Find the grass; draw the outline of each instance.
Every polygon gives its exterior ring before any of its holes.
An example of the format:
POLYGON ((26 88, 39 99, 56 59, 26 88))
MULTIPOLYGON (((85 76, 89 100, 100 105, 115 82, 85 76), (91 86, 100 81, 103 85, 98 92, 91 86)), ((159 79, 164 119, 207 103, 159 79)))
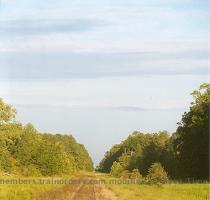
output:
MULTIPOLYGON (((0 184, 0 200, 30 200, 37 196, 40 193, 53 189, 63 187, 63 185, 61 184, 19 184, 0 184)), ((0 177, 0 180, 5 180, 18 179, 18 177, 0 177)), ((41 178, 36 178, 32 177, 30 178, 21 177, 22 179, 27 180, 33 179, 33 180, 37 181, 41 178)), ((44 178, 44 180, 51 180, 51 178, 49 176, 48 178, 44 178)))
MULTIPOLYGON (((119 200, 179 200, 209 200, 209 184, 168 184, 160 186, 161 187, 155 186, 146 185, 124 184, 107 184, 106 186, 116 194, 119 200)), ((0 184, 0 200, 32 200, 41 193, 62 188, 65 185, 59 184, 19 184, 15 185, 9 184, 0 184)), ((113 179, 113 177, 107 176, 100 174, 96 174, 96 177, 109 181, 109 179, 113 179)), ((0 180, 4 179, 13 179, 19 177, 7 177, 3 176, 5 177, 0 177, 0 180)), ((37 180, 40 178, 23 178, 24 180, 33 179, 37 180)), ((45 176, 44 180, 51 180, 51 177, 46 178, 45 176)), ((82 174, 73 177, 75 178, 79 176, 85 176, 82 174)), ((94 176, 94 173, 90 173, 89 176, 94 176)), ((63 180, 66 177, 62 177, 63 180)), ((70 179, 68 177, 66 179, 70 179)))
MULTIPOLYGON (((64 187, 64 183, 55 184, 47 183, 47 181, 51 181, 52 177, 27 177, 10 176, 6 176, 0 175, 0 200, 33 200, 37 198, 40 194, 45 193, 53 191, 56 193, 56 191, 61 192, 64 187), (35 180, 38 183, 38 180, 41 179, 46 181, 45 184, 8 184, 2 184, 2 180, 14 180, 14 179, 18 180, 20 178, 27 181, 31 180, 35 180)), ((81 172, 83 171, 68 176, 58 177, 54 177, 54 179, 59 180, 67 180, 85 176, 94 176, 94 172, 81 172)))
POLYGON ((118 196, 120 200, 128 200, 126 199, 132 200, 136 199, 147 200, 209 200, 209 187, 208 185, 188 184, 171 184, 169 185, 165 185, 161 187, 144 185, 109 185, 108 187, 118 196))
MULTIPOLYGON (((107 187, 115 193, 119 199, 120 200, 172 200, 209 200, 209 184, 167 184, 160 186, 129 184, 108 184, 107 187)), ((107 180, 111 178, 112 177, 102 177, 107 180)))

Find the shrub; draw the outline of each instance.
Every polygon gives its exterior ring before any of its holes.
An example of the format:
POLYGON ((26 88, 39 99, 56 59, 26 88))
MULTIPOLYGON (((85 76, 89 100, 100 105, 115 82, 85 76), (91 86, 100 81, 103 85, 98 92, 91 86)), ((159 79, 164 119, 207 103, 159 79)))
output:
POLYGON ((130 175, 130 179, 141 179, 142 177, 142 175, 140 173, 138 169, 133 169, 130 175))
POLYGON ((125 179, 129 179, 130 177, 130 172, 127 170, 125 170, 121 172, 120 177, 121 178, 125 179))
POLYGON ((115 161, 112 166, 111 169, 111 173, 110 171, 111 175, 118 177, 116 176, 118 176, 122 173, 123 169, 123 168, 120 163, 115 161))
POLYGON ((10 173, 15 171, 17 168, 17 162, 11 155, 7 149, 1 148, 0 149, 0 167, 2 172, 10 173))
POLYGON ((33 165, 29 165, 26 170, 26 175, 29 176, 39 177, 42 176, 42 175, 39 169, 36 169, 38 168, 33 165))
POLYGON ((149 183, 154 184, 162 184, 167 183, 168 179, 167 173, 164 169, 160 163, 153 163, 149 169, 148 173, 147 178, 149 182, 149 183))

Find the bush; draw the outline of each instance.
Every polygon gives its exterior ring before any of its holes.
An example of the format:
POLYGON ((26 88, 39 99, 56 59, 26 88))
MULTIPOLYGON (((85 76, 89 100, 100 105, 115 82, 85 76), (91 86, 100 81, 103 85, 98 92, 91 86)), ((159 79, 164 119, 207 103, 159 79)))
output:
POLYGON ((127 170, 125 170, 123 171, 122 172, 120 175, 120 178, 127 179, 131 178, 130 177, 130 172, 127 170))
POLYGON ((111 169, 111 173, 110 171, 111 175, 118 177, 116 176, 118 176, 123 172, 123 168, 120 163, 115 161, 112 166, 111 169))
POLYGON ((142 177, 142 175, 140 173, 138 169, 133 169, 130 175, 130 179, 141 179, 142 177))
POLYGON ((16 171, 17 167, 17 162, 11 155, 8 151, 7 149, 1 148, 0 149, 0 167, 2 172, 10 173, 16 171))
POLYGON ((42 175, 39 169, 36 169, 38 168, 33 165, 29 165, 26 170, 25 172, 26 174, 24 175, 29 176, 39 177, 42 176, 42 175))
POLYGON ((147 178, 149 182, 149 183, 154 184, 162 184, 167 183, 168 179, 167 173, 164 169, 160 163, 153 163, 149 169, 148 173, 147 178))
POLYGON ((3 173, 1 161, 0 160, 0 177, 3 173))

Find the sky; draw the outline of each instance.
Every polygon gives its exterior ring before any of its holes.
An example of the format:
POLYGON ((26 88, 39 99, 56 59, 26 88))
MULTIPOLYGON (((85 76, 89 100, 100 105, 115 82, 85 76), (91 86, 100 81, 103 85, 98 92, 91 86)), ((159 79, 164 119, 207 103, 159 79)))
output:
POLYGON ((101 160, 104 154, 112 145, 119 143, 135 130, 146 132, 156 132, 165 129, 171 133, 175 132, 178 123, 181 119, 182 114, 187 111, 192 100, 190 93, 202 83, 210 81, 209 60, 210 51, 209 46, 210 16, 208 0, 128 0, 76 0, 72 1, 66 0, 35 0, 0 0, 0 96, 7 102, 15 106, 18 112, 17 119, 24 124, 31 122, 39 131, 44 132, 71 134, 81 143, 85 145, 96 164, 101 160))

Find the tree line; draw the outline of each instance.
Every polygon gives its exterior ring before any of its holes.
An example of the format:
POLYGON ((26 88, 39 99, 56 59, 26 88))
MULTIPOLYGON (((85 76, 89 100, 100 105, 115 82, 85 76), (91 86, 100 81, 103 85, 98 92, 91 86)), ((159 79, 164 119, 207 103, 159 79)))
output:
POLYGON ((181 120, 177 125, 178 125, 176 132, 171 135, 166 131, 162 131, 155 133, 144 133, 137 131, 133 132, 128 138, 120 143, 113 146, 105 155, 96 169, 101 172, 112 173, 116 173, 123 175, 126 171, 131 172, 138 170, 142 175, 146 175, 151 170, 151 166, 158 163, 164 168, 171 179, 184 179, 188 178, 196 180, 209 180, 209 126, 210 84, 205 83, 200 86, 198 90, 196 90, 192 93, 193 99, 190 106, 189 111, 184 113, 181 120))
POLYGON ((47 133, 42 134, 37 131, 32 124, 23 125, 15 121, 16 112, 14 108, 10 105, 6 104, 1 98, 0 101, 0 173, 19 174, 27 176, 47 176, 67 174, 81 170, 92 171, 93 169, 93 163, 87 151, 83 145, 78 143, 77 142, 72 135, 51 134, 47 133))

